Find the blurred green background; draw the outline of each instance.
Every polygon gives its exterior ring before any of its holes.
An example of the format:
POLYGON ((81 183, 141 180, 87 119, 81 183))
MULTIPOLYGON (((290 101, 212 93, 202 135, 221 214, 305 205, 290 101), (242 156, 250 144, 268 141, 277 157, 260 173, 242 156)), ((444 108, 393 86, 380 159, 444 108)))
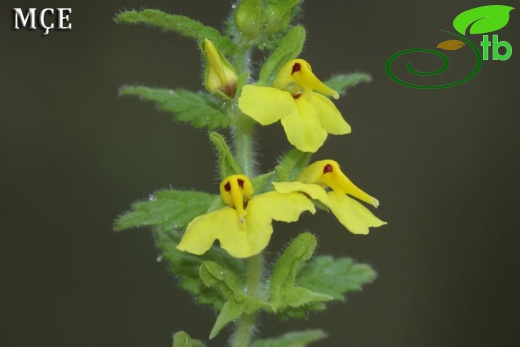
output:
MULTIPOLYGON (((95 2, 72 0, 40 1, 4 0, 0 6, 0 94, 1 221, 0 346, 119 346, 171 346, 171 332, 182 329, 205 341, 216 316, 208 308, 195 305, 187 294, 179 290, 164 264, 156 260, 158 253, 148 230, 112 233, 112 220, 137 199, 142 199, 161 187, 189 188, 217 192, 218 185, 214 154, 205 131, 170 121, 169 114, 158 112, 151 103, 116 96, 122 84, 135 83, 158 87, 202 89, 200 57, 193 41, 151 28, 114 25, 112 18, 117 10, 150 7, 193 17, 218 28, 230 9, 231 1, 194 0, 190 1, 138 0, 95 2), (72 7, 72 30, 41 35, 40 31, 12 30, 12 8, 72 7)), ((303 22, 309 33, 303 57, 311 63, 316 74, 324 80, 336 72, 370 72, 375 81, 354 88, 336 103, 354 130, 349 136, 332 136, 314 158, 335 158, 353 181, 382 202, 376 214, 390 223, 366 236, 349 235, 332 216, 323 213, 288 227, 279 225, 268 253, 275 256, 282 245, 307 227, 319 235, 321 254, 348 255, 372 265, 379 273, 378 279, 361 293, 350 294, 347 304, 335 304, 325 313, 311 315, 307 321, 280 322, 267 316, 261 320, 261 336, 273 336, 291 329, 322 327, 332 336, 320 345, 361 347, 456 346, 512 346, 518 344, 519 307, 518 286, 519 254, 518 212, 520 137, 518 82, 520 75, 520 12, 513 10, 509 24, 497 34, 513 46, 513 56, 507 61, 485 61, 479 74, 467 84, 436 91, 405 88, 389 79, 383 70, 386 59, 397 51, 417 47, 433 48, 448 37, 437 29, 452 30, 451 20, 462 11, 490 3, 483 1, 435 1, 357 2, 325 0, 305 2, 303 22)), ((264 170, 274 166, 278 157, 289 148, 280 124, 258 130, 257 146, 264 170)), ((468 48, 449 53, 453 65, 437 81, 452 81, 470 72, 475 60, 468 48)), ((417 55, 417 68, 438 68, 438 61, 417 55)), ((480 35, 470 37, 478 45, 480 35)), ((210 345, 219 346, 224 337, 210 345)), ((511 0, 502 4, 516 6, 511 0)))

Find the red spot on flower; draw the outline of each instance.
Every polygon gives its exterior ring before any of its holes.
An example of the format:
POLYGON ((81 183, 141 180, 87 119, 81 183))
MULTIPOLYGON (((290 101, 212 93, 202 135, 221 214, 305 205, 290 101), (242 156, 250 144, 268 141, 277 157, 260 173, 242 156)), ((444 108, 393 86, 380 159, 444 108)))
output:
POLYGON ((295 63, 292 68, 292 70, 291 75, 301 70, 301 64, 299 63, 295 63))
POLYGON ((240 179, 237 180, 237 181, 240 188, 244 188, 244 180, 240 179))
POLYGON ((299 98, 302 94, 298 94, 296 95, 292 95, 293 99, 295 99, 295 100, 299 98))
POLYGON ((328 164, 324 167, 323 172, 324 174, 329 173, 333 171, 333 168, 331 164, 328 164))
POLYGON ((224 186, 225 191, 230 192, 231 190, 230 182, 227 182, 224 186))

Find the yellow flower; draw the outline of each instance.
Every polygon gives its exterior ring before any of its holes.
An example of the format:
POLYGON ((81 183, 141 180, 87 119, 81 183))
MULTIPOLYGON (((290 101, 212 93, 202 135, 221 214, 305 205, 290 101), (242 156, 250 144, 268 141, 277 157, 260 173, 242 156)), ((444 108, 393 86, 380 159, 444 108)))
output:
POLYGON ((205 48, 204 48, 206 60, 205 85, 207 90, 211 92, 221 92, 230 97, 234 96, 236 90, 237 78, 234 68, 232 66, 218 49, 214 45, 210 40, 205 39, 205 48))
POLYGON ((340 169, 339 164, 332 160, 322 160, 314 163, 307 168, 297 180, 299 182, 274 182, 275 190, 281 193, 302 192, 319 201, 326 205, 337 218, 341 224, 345 226, 349 231, 355 234, 368 234, 370 227, 377 227, 386 224, 375 216, 366 208, 356 200, 349 197, 349 195, 377 207, 379 204, 378 200, 365 193, 351 182, 340 169), (332 188, 328 193, 324 188, 332 188))
POLYGON ((199 255, 210 249, 215 240, 219 241, 221 247, 234 257, 239 258, 246 258, 260 253, 267 245, 273 232, 272 221, 294 222, 298 220, 300 214, 305 211, 315 212, 314 204, 304 195, 295 191, 285 194, 274 191, 253 196, 253 186, 246 175, 232 175, 223 180, 220 185, 221 200, 229 206, 197 217, 189 224, 179 244, 176 249, 199 255))
POLYGON ((320 92, 338 99, 338 93, 327 86, 313 74, 310 66, 305 60, 296 59, 289 62, 282 67, 273 83, 273 87, 266 87, 251 85, 244 86, 238 104, 241 111, 263 125, 268 125, 280 120, 290 143, 300 150, 307 152, 316 152, 324 143, 328 134, 340 135, 350 133, 351 129, 333 103, 326 97, 313 91, 320 92))

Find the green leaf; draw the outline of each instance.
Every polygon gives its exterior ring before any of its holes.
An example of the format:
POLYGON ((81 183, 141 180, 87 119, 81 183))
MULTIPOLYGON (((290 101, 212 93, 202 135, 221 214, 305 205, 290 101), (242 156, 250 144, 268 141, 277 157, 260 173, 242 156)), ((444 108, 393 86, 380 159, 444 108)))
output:
MULTIPOLYGON (((334 298, 326 294, 314 292, 308 289, 300 287, 286 288, 283 298, 283 301, 280 307, 283 308, 287 307, 296 308, 302 307, 308 305, 312 305, 313 303, 317 303, 334 300, 332 299, 334 298)), ((279 307, 275 309, 279 311, 279 307)))
POLYGON ((223 136, 218 133, 214 132, 210 132, 209 138, 216 148, 218 153, 219 159, 219 164, 221 179, 223 179, 231 175, 238 174, 243 174, 243 170, 233 155, 223 136))
POLYGON ((271 277, 270 296, 270 303, 273 311, 278 312, 288 307, 299 307, 317 302, 328 301, 333 299, 331 296, 314 292, 305 288, 295 287, 296 274, 301 264, 307 260, 310 259, 317 245, 316 239, 311 233, 307 232, 301 234, 293 240, 278 260, 275 266, 271 277))
POLYGON ((222 329, 228 324, 240 318, 244 313, 245 309, 242 304, 233 300, 230 300, 225 303, 210 333, 209 339, 212 339, 217 336, 222 329))
POLYGON ((253 343, 251 347, 304 347, 311 343, 321 340, 325 339, 327 335, 323 330, 317 329, 315 330, 309 330, 298 332, 290 332, 276 338, 265 339, 257 340, 253 343))
POLYGON ((176 90, 152 88, 141 86, 123 86, 118 93, 121 95, 133 95, 138 96, 142 99, 155 102, 159 110, 172 112, 175 120, 190 123, 196 128, 207 127, 210 129, 221 128, 228 128, 231 124, 231 118, 222 111, 218 103, 209 95, 202 93, 196 93, 185 90, 176 90))
POLYGON ((215 198, 208 209, 207 213, 209 213, 223 208, 227 206, 222 200, 221 196, 219 194, 219 196, 215 198))
POLYGON ((324 302, 314 302, 298 307, 288 307, 281 311, 277 312, 277 315, 282 319, 292 318, 295 319, 303 319, 307 318, 310 312, 324 311, 327 307, 324 302))
POLYGON ((258 298, 248 295, 244 291, 244 285, 236 274, 232 271, 214 262, 206 261, 201 264, 199 274, 201 279, 207 286, 217 288, 227 300, 222 309, 210 334, 210 339, 214 338, 221 330, 225 326, 229 323, 239 318, 244 314, 250 314, 257 311, 261 308, 268 307, 268 304, 258 298))
POLYGON ((208 286, 217 288, 226 299, 235 298, 241 298, 245 295, 243 292, 243 283, 236 274, 224 267, 212 261, 206 261, 201 264, 199 275, 203 282, 208 286))
POLYGON ((154 235, 158 247, 162 252, 162 257, 168 261, 170 272, 178 278, 180 287, 185 290, 193 294, 198 303, 212 306, 214 310, 219 311, 221 310, 226 300, 221 293, 216 287, 208 287, 201 279, 199 275, 199 270, 203 261, 212 261, 221 265, 238 276, 242 277, 245 270, 244 262, 231 256, 219 247, 213 247, 202 256, 198 256, 177 250, 176 247, 180 241, 181 236, 177 231, 155 230, 154 235))
POLYGON ((161 28, 167 31, 173 31, 183 36, 202 41, 206 38, 210 40, 221 50, 224 55, 231 55, 236 48, 231 39, 222 35, 217 29, 207 26, 205 26, 201 23, 188 17, 166 13, 159 10, 150 9, 146 9, 141 11, 124 11, 116 15, 114 19, 116 23, 144 24, 161 28))
POLYGON ((296 281, 297 285, 317 292, 329 295, 336 300, 343 301, 345 293, 361 290, 362 286, 373 282, 376 277, 376 273, 369 265, 355 262, 349 258, 343 258, 335 259, 330 256, 321 256, 313 259, 302 266, 298 274, 296 281))
POLYGON ((182 331, 178 332, 173 335, 173 347, 205 347, 204 343, 198 340, 194 339, 191 338, 186 332, 182 331))
POLYGON ((287 32, 287 33, 281 41, 279 45, 264 63, 260 72, 259 79, 260 84, 270 84, 282 66, 289 61, 298 57, 302 51, 306 35, 305 29, 301 26, 295 26, 287 32))
POLYGON ((115 230, 119 231, 131 228, 140 227, 152 227, 156 226, 169 227, 176 229, 182 229, 197 216, 204 214, 215 199, 216 195, 194 191, 164 190, 157 192, 150 196, 148 200, 134 203, 131 210, 125 213, 116 220, 115 225, 115 230))
POLYGON ((308 165, 312 155, 312 153, 307 152, 303 152, 295 148, 293 148, 282 158, 279 164, 276 168, 276 176, 273 181, 283 182, 294 181, 303 171, 308 165))
POLYGON ((349 88, 353 87, 362 82, 371 82, 372 80, 371 75, 364 73, 352 73, 350 74, 340 74, 336 75, 324 82, 328 86, 339 93, 340 95, 344 95, 349 88))
POLYGON ((257 176, 251 179, 251 182, 253 186, 253 190, 255 195, 257 195, 265 192, 270 190, 272 189, 268 189, 273 186, 269 184, 276 173, 275 171, 271 171, 271 172, 257 176))
POLYGON ((509 12, 515 8, 503 5, 488 5, 484 6, 478 7, 462 12, 454 19, 453 24, 454 27, 460 34, 465 35, 468 27, 470 27, 470 34, 484 34, 496 31, 506 26, 509 20, 510 16, 509 12))
POLYGON ((276 49, 279 45, 280 41, 282 40, 285 35, 279 32, 277 33, 262 36, 261 41, 260 43, 259 41, 256 47, 261 51, 264 52, 271 52, 276 49))

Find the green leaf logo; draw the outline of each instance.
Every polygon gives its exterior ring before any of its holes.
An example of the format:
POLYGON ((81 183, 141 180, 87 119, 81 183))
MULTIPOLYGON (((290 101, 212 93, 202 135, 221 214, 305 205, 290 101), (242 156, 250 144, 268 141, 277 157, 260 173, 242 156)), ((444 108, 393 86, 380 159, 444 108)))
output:
POLYGON ((475 8, 462 12, 454 19, 453 24, 454 28, 463 35, 465 35, 467 28, 470 27, 470 34, 483 34, 492 32, 500 29, 506 26, 509 20, 509 12, 515 8, 503 5, 489 5, 475 8))

